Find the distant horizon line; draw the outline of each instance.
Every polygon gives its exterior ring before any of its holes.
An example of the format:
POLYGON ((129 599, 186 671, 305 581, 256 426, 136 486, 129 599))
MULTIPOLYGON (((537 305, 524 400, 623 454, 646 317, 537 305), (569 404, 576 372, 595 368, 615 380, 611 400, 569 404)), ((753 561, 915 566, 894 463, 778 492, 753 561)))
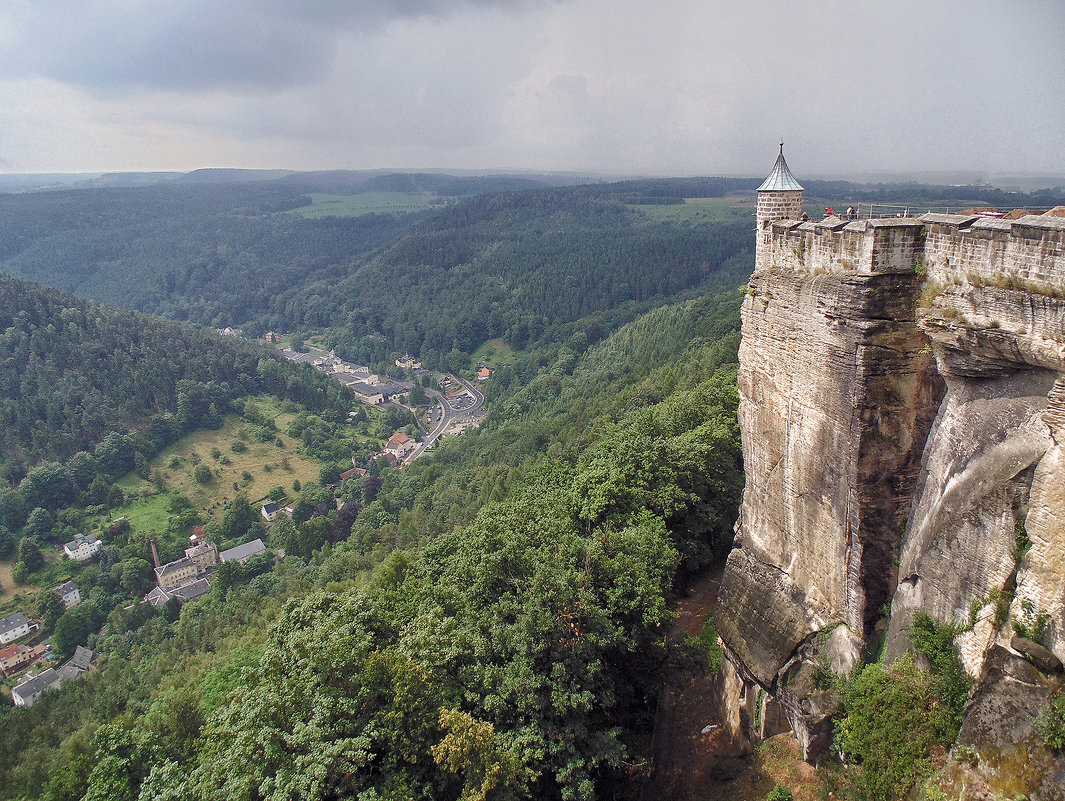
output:
MULTIPOLYGON (((431 167, 338 167, 303 169, 279 167, 224 167, 210 166, 187 169, 114 169, 17 171, 0 171, 0 177, 14 181, 41 178, 81 179, 108 176, 184 176, 206 172, 223 172, 264 174, 277 173, 279 178, 297 174, 336 173, 411 174, 423 173, 465 176, 561 176, 599 180, 650 180, 676 178, 713 178, 758 179, 765 178, 761 173, 743 171, 683 173, 635 172, 571 169, 431 167)), ((812 171, 803 171, 804 180, 829 181, 843 181, 853 183, 889 183, 912 182, 946 185, 999 185, 1011 182, 1024 183, 1028 192, 1034 189, 1058 189, 1065 186, 1065 174, 1034 171, 993 171, 960 168, 939 170, 869 170, 851 173, 812 171)))

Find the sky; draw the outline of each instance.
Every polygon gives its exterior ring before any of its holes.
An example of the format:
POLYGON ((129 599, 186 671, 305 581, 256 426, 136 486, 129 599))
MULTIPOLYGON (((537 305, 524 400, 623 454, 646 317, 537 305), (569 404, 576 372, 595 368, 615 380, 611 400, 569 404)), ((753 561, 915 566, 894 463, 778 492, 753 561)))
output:
POLYGON ((781 138, 795 176, 847 178, 873 174, 1065 175, 1065 0, 930 0, 783 2, 773 0, 81 0, 5 0, 0 5, 0 173, 188 170, 213 167, 312 169, 440 169, 562 171, 609 175, 764 175, 772 166, 781 138))

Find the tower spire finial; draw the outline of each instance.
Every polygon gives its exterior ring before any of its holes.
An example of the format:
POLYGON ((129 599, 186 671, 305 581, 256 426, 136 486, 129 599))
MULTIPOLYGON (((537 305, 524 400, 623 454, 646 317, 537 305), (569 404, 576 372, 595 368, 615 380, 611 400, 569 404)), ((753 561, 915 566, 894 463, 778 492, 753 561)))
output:
POLYGON ((780 155, 782 155, 783 147, 784 142, 782 137, 781 136, 780 143, 780 155))

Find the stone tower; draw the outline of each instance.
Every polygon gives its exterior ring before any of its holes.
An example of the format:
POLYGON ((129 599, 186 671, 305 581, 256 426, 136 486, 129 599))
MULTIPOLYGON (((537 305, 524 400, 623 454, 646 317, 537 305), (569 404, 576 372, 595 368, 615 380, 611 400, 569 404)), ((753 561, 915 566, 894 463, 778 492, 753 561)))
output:
POLYGON ((757 215, 756 270, 765 268, 764 257, 769 251, 771 239, 771 225, 773 221, 785 219, 800 219, 802 212, 803 188, 793 176, 783 156, 783 141, 780 141, 780 152, 771 172, 757 190, 757 215))

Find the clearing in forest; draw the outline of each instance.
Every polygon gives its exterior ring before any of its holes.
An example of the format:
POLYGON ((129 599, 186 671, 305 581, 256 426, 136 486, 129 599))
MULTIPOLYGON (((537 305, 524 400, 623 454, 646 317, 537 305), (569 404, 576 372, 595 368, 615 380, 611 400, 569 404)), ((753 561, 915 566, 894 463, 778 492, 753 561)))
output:
MULTIPOLYGON (((319 462, 296 452, 298 441, 283 432, 293 415, 281 415, 276 418, 277 429, 266 438, 264 429, 235 415, 226 415, 219 430, 199 430, 163 450, 150 463, 153 477, 159 471, 165 493, 179 493, 190 499, 194 508, 204 520, 220 520, 226 504, 239 493, 244 493, 253 504, 266 496, 273 487, 284 486, 293 497, 292 482, 317 481, 321 466, 319 462)), ((168 523, 165 494, 155 495, 156 485, 131 473, 117 483, 131 500, 116 516, 127 515, 135 530, 149 529, 165 530, 168 523)))
POLYGON ((393 214, 417 212, 431 208, 438 199, 434 194, 427 192, 372 192, 351 195, 311 194, 312 204, 292 210, 305 218, 340 217, 354 217, 377 213, 389 213, 393 214))

